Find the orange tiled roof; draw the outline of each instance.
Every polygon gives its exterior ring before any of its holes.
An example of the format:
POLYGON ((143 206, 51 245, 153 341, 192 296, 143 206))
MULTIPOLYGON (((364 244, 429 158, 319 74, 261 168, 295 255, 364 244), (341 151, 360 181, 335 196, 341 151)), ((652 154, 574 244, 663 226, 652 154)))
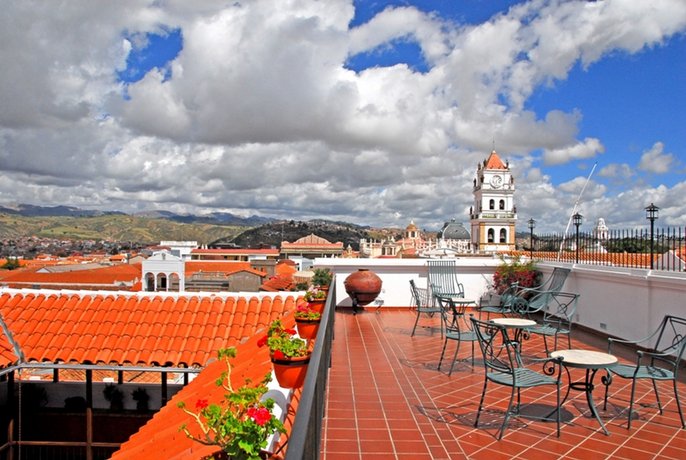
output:
POLYGON ((231 274, 241 271, 247 271, 264 277, 264 272, 253 269, 249 262, 229 261, 198 261, 194 260, 185 262, 185 272, 187 277, 199 272, 207 272, 231 274))
MULTIPOLYGON (((139 295, 122 292, 112 293, 76 292, 38 290, 34 291, 6 289, 0 291, 0 314, 22 351, 27 361, 79 363, 131 364, 136 365, 205 366, 219 348, 231 346, 265 328, 270 322, 295 308, 295 297, 267 296, 250 298, 218 295, 206 296, 163 294, 139 295)), ((0 344, 3 348, 1 366, 7 366, 17 361, 7 354, 7 345, 0 344)))
POLYGON ((3 282, 12 287, 19 287, 37 285, 52 285, 50 286, 63 285, 73 286, 82 285, 93 285, 108 286, 117 285, 121 283, 132 283, 140 279, 141 275, 141 264, 118 264, 95 269, 70 271, 38 273, 39 268, 17 271, 3 278, 3 282))
MULTIPOLYGON (((185 423, 191 432, 197 434, 198 430, 193 419, 176 406, 179 401, 183 401, 192 410, 197 399, 204 399, 211 403, 218 403, 224 395, 224 390, 220 387, 216 386, 215 382, 226 369, 223 362, 215 361, 210 364, 187 386, 173 396, 169 403, 158 412, 135 434, 128 439, 112 457, 113 460, 146 459, 201 459, 217 451, 216 446, 204 446, 187 438, 178 428, 185 423)), ((261 382, 266 374, 272 371, 267 347, 259 348, 256 343, 262 335, 258 333, 246 342, 237 346, 237 356, 233 362, 231 377, 232 385, 241 386, 246 378, 250 378, 255 384, 261 382)), ((294 324, 292 315, 284 319, 284 325, 292 327, 294 324)))
POLYGON ((285 274, 281 275, 274 276, 264 281, 260 288, 261 290, 273 292, 280 291, 286 291, 290 290, 294 285, 294 279, 292 274, 285 274))
POLYGON ((486 162, 485 169, 507 169, 506 165, 502 161, 494 149, 489 156, 486 162))

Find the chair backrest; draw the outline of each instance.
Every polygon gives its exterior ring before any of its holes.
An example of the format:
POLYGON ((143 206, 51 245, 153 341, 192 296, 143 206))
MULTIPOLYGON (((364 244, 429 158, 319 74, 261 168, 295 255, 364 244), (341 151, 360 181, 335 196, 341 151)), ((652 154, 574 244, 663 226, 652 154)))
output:
POLYGON ((572 322, 577 306, 579 294, 564 292, 556 292, 550 294, 548 305, 544 313, 544 321, 548 321, 556 319, 569 323, 572 322))
POLYGON ((464 289, 462 284, 457 280, 457 270, 455 260, 427 260, 428 272, 428 281, 432 291, 432 295, 438 295, 445 294, 453 296, 459 296, 464 297, 464 289))
POLYGON ((424 288, 420 288, 415 285, 414 279, 409 281, 414 304, 419 311, 429 308, 430 304, 430 299, 428 289, 424 288))
POLYGON ((656 331, 657 335, 654 350, 659 353, 667 354, 673 356, 673 360, 669 360, 670 363, 674 363, 678 368, 680 362, 686 348, 686 318, 679 317, 670 315, 666 315, 663 319, 659 327, 656 331))
POLYGON ((514 380, 514 369, 521 366, 521 360, 520 360, 516 342, 510 340, 505 327, 489 322, 482 321, 472 317, 470 319, 482 353, 486 372, 488 373, 493 371, 513 375, 514 380))
POLYGON ((549 278, 543 283, 539 289, 544 290, 555 292, 561 291, 564 284, 571 270, 567 268, 555 267, 549 278))
POLYGON ((451 332, 459 335, 465 332, 469 332, 467 326, 461 327, 460 324, 460 318, 464 318, 467 307, 467 304, 461 303, 456 305, 450 297, 446 297, 436 296, 440 310, 442 320, 447 333, 451 332))

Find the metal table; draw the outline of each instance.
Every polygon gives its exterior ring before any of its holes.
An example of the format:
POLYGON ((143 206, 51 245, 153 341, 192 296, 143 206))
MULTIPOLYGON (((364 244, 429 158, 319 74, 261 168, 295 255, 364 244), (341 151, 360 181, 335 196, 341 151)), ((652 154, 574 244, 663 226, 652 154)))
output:
POLYGON ((593 380, 596 373, 599 369, 605 369, 611 367, 616 364, 618 360, 616 356, 607 353, 588 350, 574 349, 553 351, 550 355, 553 358, 562 358, 562 365, 564 366, 569 378, 569 385, 566 393, 560 404, 559 411, 567 398, 571 389, 585 392, 588 406, 592 414, 596 419, 606 435, 610 435, 599 415, 594 403, 592 394, 594 387, 593 380), (581 381, 572 382, 569 368, 576 368, 585 369, 585 379, 581 381))

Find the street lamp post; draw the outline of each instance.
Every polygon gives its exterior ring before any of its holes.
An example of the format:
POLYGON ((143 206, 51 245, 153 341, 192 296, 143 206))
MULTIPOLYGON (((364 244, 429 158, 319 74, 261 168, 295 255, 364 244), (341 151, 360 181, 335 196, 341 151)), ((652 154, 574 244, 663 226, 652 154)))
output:
POLYGON ((530 258, 533 259, 533 230, 535 226, 536 221, 532 218, 528 220, 528 226, 530 230, 530 258))
POLYGON ((650 222, 650 265, 651 271, 654 267, 654 262, 653 258, 654 250, 654 223, 658 216, 659 207, 658 207, 652 203, 645 208, 646 213, 646 217, 650 222))
POLYGON ((579 228, 582 223, 583 217, 580 213, 577 212, 572 216, 573 220, 573 224, 575 225, 576 229, 576 263, 580 262, 579 261, 579 228))

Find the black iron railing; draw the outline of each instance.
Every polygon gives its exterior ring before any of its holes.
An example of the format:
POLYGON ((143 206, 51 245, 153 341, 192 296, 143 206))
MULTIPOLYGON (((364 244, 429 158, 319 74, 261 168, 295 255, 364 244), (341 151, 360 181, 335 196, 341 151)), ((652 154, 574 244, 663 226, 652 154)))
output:
POLYGON ((331 284, 330 291, 325 305, 303 388, 287 446, 286 460, 319 459, 320 453, 321 431, 328 377, 328 371, 331 361, 331 350, 334 331, 335 303, 335 277, 331 284))
POLYGON ((585 232, 579 232, 577 245, 577 233, 573 231, 564 236, 560 234, 535 235, 527 238, 520 248, 528 254, 532 248, 529 240, 533 240, 533 258, 542 260, 613 266, 650 269, 652 260, 652 268, 656 270, 686 271, 686 228, 664 228, 655 230, 651 238, 650 230, 625 230, 609 231, 601 235, 585 232))

